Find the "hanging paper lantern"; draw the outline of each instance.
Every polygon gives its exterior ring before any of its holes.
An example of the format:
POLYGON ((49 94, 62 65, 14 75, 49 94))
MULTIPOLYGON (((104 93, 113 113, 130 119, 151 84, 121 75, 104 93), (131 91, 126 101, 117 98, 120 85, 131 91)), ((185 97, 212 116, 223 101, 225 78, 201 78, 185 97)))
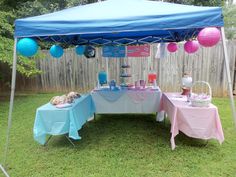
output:
POLYGON ((176 52, 178 48, 177 44, 173 42, 171 44, 170 42, 167 46, 168 51, 174 53, 172 52, 176 52))
POLYGON ((50 52, 51 56, 52 56, 56 58, 60 58, 63 54, 64 52, 62 47, 58 45, 54 45, 50 48, 50 52))
POLYGON ((205 47, 211 47, 215 45, 219 42, 221 35, 219 30, 215 27, 207 27, 209 28, 205 28, 200 31, 197 37, 198 40, 201 45, 205 47))
POLYGON ((192 53, 196 52, 199 48, 199 44, 198 41, 187 41, 184 45, 184 50, 188 53, 192 53))
POLYGON ((75 50, 77 55, 83 55, 85 50, 85 46, 76 46, 75 50))
POLYGON ((28 57, 30 57, 36 54, 38 49, 38 45, 36 41, 30 38, 22 38, 24 39, 20 39, 17 43, 17 51, 22 55, 28 57))

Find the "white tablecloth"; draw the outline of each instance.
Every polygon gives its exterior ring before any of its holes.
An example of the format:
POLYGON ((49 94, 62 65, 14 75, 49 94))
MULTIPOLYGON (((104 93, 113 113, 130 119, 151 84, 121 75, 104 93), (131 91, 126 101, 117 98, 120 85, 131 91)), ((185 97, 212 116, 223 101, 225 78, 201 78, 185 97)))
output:
MULTIPOLYGON (((110 90, 102 91, 92 91, 91 94, 93 100, 95 105, 95 109, 97 114, 107 114, 138 113, 157 113, 159 109, 160 100, 161 96, 161 91, 159 90, 153 90, 148 89, 144 90, 130 90, 108 91, 110 90), (113 97, 116 99, 108 99, 111 98, 113 97)), ((163 120, 163 112, 162 114, 158 114, 157 120, 159 121, 163 120)))

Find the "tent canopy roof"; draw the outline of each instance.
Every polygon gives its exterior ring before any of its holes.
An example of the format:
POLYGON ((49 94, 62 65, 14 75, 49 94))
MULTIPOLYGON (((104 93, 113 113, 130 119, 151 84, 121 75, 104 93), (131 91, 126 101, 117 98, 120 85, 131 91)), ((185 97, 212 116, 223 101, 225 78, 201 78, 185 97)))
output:
POLYGON ((15 22, 15 37, 32 37, 44 40, 74 44, 82 44, 91 43, 104 45, 109 44, 130 44, 135 43, 180 41, 195 37, 201 28, 212 26, 220 27, 223 26, 223 22, 222 9, 219 7, 202 7, 176 4, 170 3, 145 0, 108 0, 91 4, 79 6, 48 14, 28 18, 18 19, 15 22))

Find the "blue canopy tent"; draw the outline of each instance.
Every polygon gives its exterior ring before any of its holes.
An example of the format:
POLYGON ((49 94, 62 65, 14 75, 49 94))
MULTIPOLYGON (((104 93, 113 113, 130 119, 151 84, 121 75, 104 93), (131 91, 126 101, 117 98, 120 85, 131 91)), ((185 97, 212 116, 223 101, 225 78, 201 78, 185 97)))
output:
POLYGON ((124 44, 129 44, 151 42, 160 42, 181 41, 195 37, 202 28, 211 26, 218 27, 222 27, 223 25, 222 9, 219 7, 200 7, 176 4, 143 0, 109 0, 101 2, 75 7, 52 13, 38 16, 21 19, 17 19, 15 22, 15 37, 19 38, 24 37, 33 37, 42 40, 71 43, 72 44, 85 44, 87 43, 101 45, 124 44))
POLYGON ((51 41, 76 45, 90 44, 99 46, 106 45, 120 45, 137 44, 154 43, 175 41, 177 42, 195 38, 201 29, 212 26, 221 28, 222 37, 224 52, 224 56, 228 82, 228 86, 234 120, 236 126, 236 116, 232 90, 232 85, 230 75, 229 64, 224 31, 222 9, 219 7, 201 7, 169 3, 144 0, 109 0, 101 2, 79 6, 48 14, 15 20, 15 39, 13 63, 12 76, 11 96, 8 121, 8 126, 7 139, 5 151, 5 163, 9 140, 9 133, 11 125, 15 87, 17 55, 16 48, 17 39, 25 37, 30 37, 42 41, 51 41))

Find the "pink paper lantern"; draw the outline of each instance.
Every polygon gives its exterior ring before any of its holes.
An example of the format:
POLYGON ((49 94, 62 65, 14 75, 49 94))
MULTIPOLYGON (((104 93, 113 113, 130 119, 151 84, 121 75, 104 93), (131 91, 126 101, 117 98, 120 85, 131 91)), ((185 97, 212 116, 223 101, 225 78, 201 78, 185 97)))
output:
POLYGON ((172 42, 168 44, 167 47, 168 51, 174 53, 172 52, 176 52, 178 48, 177 44, 173 42, 172 42))
POLYGON ((205 47, 211 47, 217 44, 219 41, 221 37, 220 31, 215 27, 208 27, 203 29, 199 32, 199 33, 197 37, 198 40, 201 45, 205 47))
POLYGON ((187 41, 184 45, 184 50, 188 53, 192 53, 196 52, 199 48, 199 44, 198 41, 187 41))

